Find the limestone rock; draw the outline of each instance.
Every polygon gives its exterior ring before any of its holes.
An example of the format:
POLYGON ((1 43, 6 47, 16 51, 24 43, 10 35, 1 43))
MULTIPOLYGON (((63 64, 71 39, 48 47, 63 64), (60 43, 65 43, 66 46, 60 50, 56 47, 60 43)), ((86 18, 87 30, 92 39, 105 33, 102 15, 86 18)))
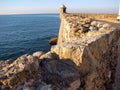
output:
POLYGON ((84 84, 80 86, 79 89, 88 90, 109 90, 110 88, 113 90, 114 90, 115 86, 115 77, 116 73, 117 61, 120 56, 120 44, 118 44, 120 37, 120 33, 119 26, 118 24, 107 22, 109 23, 102 21, 93 19, 92 22, 88 23, 88 27, 84 21, 86 17, 82 18, 81 17, 67 14, 67 20, 66 18, 62 19, 61 25, 60 28, 58 40, 58 44, 57 45, 52 47, 51 50, 52 53, 56 53, 59 57, 61 59, 69 59, 73 61, 79 68, 79 71, 83 77, 82 78, 81 83, 84 84), (89 29, 86 33, 82 32, 84 30, 83 27, 85 27, 89 29), (74 27, 74 30, 70 28, 74 27), (117 29, 114 29, 114 27, 117 27, 117 29), (70 23, 69 21, 70 19, 70 23))
POLYGON ((103 23, 98 22, 97 25, 98 28, 102 28, 103 24, 103 23))
POLYGON ((38 59, 35 58, 30 55, 26 56, 27 55, 24 55, 20 57, 15 61, 15 65, 18 65, 20 68, 20 70, 30 70, 37 71, 39 67, 39 64, 38 59), (31 67, 32 67, 32 68, 31 69, 31 67))
POLYGON ((92 21, 94 22, 91 22, 92 27, 93 26, 97 26, 97 22, 96 21, 92 21))
POLYGON ((98 30, 98 28, 94 26, 90 26, 89 30, 90 28, 90 31, 98 30))
POLYGON ((32 54, 34 55, 31 56, 39 58, 45 53, 43 52, 39 51, 32 54))
POLYGON ((20 57, 12 63, 7 66, 3 67, 5 68, 0 69, 0 72, 2 71, 2 73, 0 73, 1 78, 0 76, 0 81, 2 84, 1 89, 9 88, 9 90, 16 88, 18 85, 22 83, 28 78, 34 77, 38 70, 39 68, 39 64, 38 59, 35 58, 30 55, 24 55, 20 57), (34 76, 33 75, 34 72, 34 76), (3 78, 4 77, 6 78, 3 78))
MULTIPOLYGON (((52 90, 51 87, 51 85, 45 85, 47 86, 42 86, 40 90, 52 90)), ((38 90, 39 90, 39 89, 38 88, 38 90)))
POLYGON ((68 90, 77 90, 81 84, 80 85, 80 80, 79 79, 77 80, 72 83, 71 83, 69 88, 66 89, 68 90))
POLYGON ((103 27, 105 29, 110 29, 111 26, 108 24, 104 24, 103 27))
POLYGON ((76 90, 76 88, 79 88, 80 84, 80 78, 79 78, 80 76, 76 66, 72 61, 68 60, 55 60, 45 59, 47 60, 43 60, 40 65, 41 65, 44 71, 45 71, 44 74, 44 78, 45 82, 46 80, 50 83, 56 86, 57 84, 57 88, 61 89, 66 88, 73 88, 68 90, 76 90), (76 87, 74 87, 74 84, 76 84, 76 87))
POLYGON ((56 89, 58 90, 62 89, 63 90, 77 90, 75 89, 79 88, 80 84, 80 75, 75 64, 74 65, 73 61, 67 60, 57 60, 53 58, 47 58, 49 59, 45 58, 47 59, 42 60, 39 65, 40 65, 39 67, 41 68, 42 72, 42 73, 33 79, 31 80, 32 79, 25 81, 25 83, 23 84, 18 86, 17 89, 17 90, 21 89, 36 90, 52 90, 56 89))
POLYGON ((90 24, 84 24, 83 26, 87 28, 91 27, 90 26, 90 24))
POLYGON ((52 45, 56 45, 57 43, 57 38, 52 38, 49 40, 49 44, 52 45))
POLYGON ((50 50, 49 52, 46 53, 39 58, 39 59, 43 60, 44 59, 58 59, 59 58, 58 55, 57 55, 53 53, 52 54, 50 50))
POLYGON ((45 70, 46 71, 50 72, 49 73, 57 75, 63 78, 78 77, 79 77, 79 74, 77 70, 77 66, 76 68, 75 65, 72 61, 68 60, 62 61, 64 60, 51 60, 47 59, 49 60, 44 60, 41 62, 42 66, 45 70))
POLYGON ((85 18, 84 21, 86 24, 90 24, 92 21, 92 19, 90 18, 85 18))

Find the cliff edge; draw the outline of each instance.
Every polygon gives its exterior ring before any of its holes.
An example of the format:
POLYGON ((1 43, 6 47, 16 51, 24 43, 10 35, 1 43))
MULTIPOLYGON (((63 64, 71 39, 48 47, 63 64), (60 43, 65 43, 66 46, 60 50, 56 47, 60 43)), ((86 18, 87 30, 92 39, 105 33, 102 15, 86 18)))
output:
POLYGON ((115 20, 114 15, 113 16, 105 14, 106 15, 101 15, 100 14, 101 18, 95 15, 90 15, 89 13, 89 16, 80 14, 69 14, 65 12, 61 12, 61 24, 59 32, 58 41, 58 45, 52 47, 51 49, 52 53, 57 53, 55 54, 59 55, 60 59, 71 59, 78 67, 78 69, 82 77, 81 77, 83 81, 81 82, 85 84, 80 87, 84 88, 86 90, 115 90, 116 85, 118 88, 120 83, 119 81, 118 83, 118 76, 116 76, 116 72, 117 72, 116 68, 118 64, 118 60, 120 57, 120 27, 118 22, 111 22, 108 20, 115 20), (115 86, 115 82, 117 83, 115 86))
POLYGON ((32 54, 34 55, 24 55, 13 61, 8 60, 6 61, 0 61, 0 89, 3 90, 25 90, 23 89, 32 90, 119 90, 120 88, 120 53, 120 23, 116 21, 115 20, 116 15, 109 15, 105 14, 101 15, 89 14, 70 14, 66 12, 66 8, 63 4, 60 8, 60 13, 61 23, 59 32, 58 37, 57 45, 51 47, 51 49, 48 53, 38 52, 32 54))

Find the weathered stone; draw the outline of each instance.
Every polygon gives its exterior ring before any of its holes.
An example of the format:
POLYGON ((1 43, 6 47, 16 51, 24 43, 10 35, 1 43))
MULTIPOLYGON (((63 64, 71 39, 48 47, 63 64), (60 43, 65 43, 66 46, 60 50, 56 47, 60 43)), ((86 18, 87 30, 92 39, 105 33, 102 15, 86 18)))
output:
POLYGON ((66 90, 77 90, 80 86, 81 84, 79 79, 70 84, 70 88, 69 86, 66 90))
POLYGON ((103 24, 103 23, 98 22, 97 25, 98 28, 102 28, 103 24))
POLYGON ((90 26, 90 24, 84 24, 83 26, 87 28, 91 27, 90 26))
MULTIPOLYGON (((114 31, 109 32, 109 34, 102 34, 104 35, 99 34, 100 36, 99 38, 99 36, 88 38, 90 42, 87 44, 83 46, 83 45, 79 43, 81 41, 77 41, 77 43, 71 44, 64 43, 61 45, 59 45, 52 47, 51 51, 52 51, 57 54, 58 54, 61 59, 69 58, 75 62, 77 66, 81 67, 79 68, 80 72, 84 75, 86 75, 85 80, 85 86, 86 90, 89 88, 89 90, 93 90, 95 88, 97 90, 105 90, 110 87, 113 88, 114 88, 115 81, 115 77, 112 77, 115 75, 115 74, 117 59, 119 55, 118 53, 114 53, 116 52, 120 52, 119 49, 120 49, 120 45, 117 44, 117 43, 119 39, 120 31, 116 31, 112 30, 114 31), (114 47, 117 49, 112 50, 111 46, 112 47, 114 47), (112 79, 113 83, 109 83, 112 79), (88 77, 86 74, 90 73, 88 77), (114 70, 110 69, 113 68, 114 68, 114 70), (109 64, 112 63, 113 65, 109 64), (112 76, 111 75, 110 73, 112 73, 112 76), (90 77, 91 79, 91 80, 89 79, 90 77), (106 83, 106 85, 103 84, 106 83), (111 57, 110 55, 111 52, 111 57), (94 81, 96 82, 91 82, 94 81), (103 76, 104 74, 104 78, 103 76), (99 84, 99 88, 98 86, 99 84), (113 74, 114 72, 114 75, 113 74)), ((93 35, 94 34, 90 35, 93 36, 93 35)))
POLYGON ((90 24, 92 20, 91 18, 85 18, 84 21, 86 24, 90 24))
POLYGON ((97 26, 97 22, 96 21, 92 21, 94 22, 91 22, 92 27, 93 26, 97 26))
POLYGON ((84 27, 83 28, 83 33, 85 33, 89 31, 91 29, 84 27))
POLYGON ((78 71, 77 68, 76 66, 75 68, 75 65, 72 61, 68 60, 62 61, 64 60, 51 60, 47 59, 49 60, 44 60, 41 62, 42 66, 45 70, 46 71, 47 71, 52 74, 57 75, 63 78, 68 78, 77 77, 78 78, 80 76, 78 71))
POLYGON ((104 24, 103 27, 105 29, 110 29, 110 25, 108 24, 104 24))
POLYGON ((39 59, 42 59, 40 60, 45 59, 47 59, 45 58, 50 59, 58 59, 58 56, 56 54, 52 53, 50 51, 40 57, 39 59))
POLYGON ((71 59, 79 68, 79 70, 82 76, 83 76, 81 82, 81 83, 85 83, 80 86, 80 89, 87 90, 109 90, 110 88, 113 90, 115 87, 115 77, 117 62, 117 58, 119 57, 120 47, 117 43, 120 37, 120 32, 119 28, 118 29, 118 30, 111 27, 118 27, 120 26, 118 24, 107 22, 105 22, 101 20, 94 20, 94 18, 90 24, 91 26, 87 28, 91 31, 90 33, 88 29, 88 32, 86 33, 82 32, 85 24, 84 19, 85 21, 85 18, 75 19, 76 16, 70 15, 71 14, 67 14, 67 17, 70 18, 71 22, 72 23, 75 25, 74 22, 75 21, 77 21, 77 26, 75 26, 73 27, 76 28, 76 30, 75 34, 71 36, 71 26, 69 26, 69 23, 70 22, 62 20, 61 25, 58 39, 58 43, 57 45, 52 47, 51 50, 52 53, 56 53, 59 57, 61 59, 71 59), (108 23, 114 26, 105 25, 108 23), (65 23, 68 23, 66 27, 66 25, 65 23), (72 18, 71 17, 74 17, 74 19, 72 18), (82 27, 81 25, 82 23, 82 27))
POLYGON ((24 55, 20 57, 15 61, 15 62, 17 66, 17 63, 20 68, 20 70, 30 70, 37 71, 39 67, 39 63, 38 60, 30 55, 26 56, 26 54, 24 57, 24 55), (32 67, 32 68, 31 69, 31 67, 32 67))
POLYGON ((61 88, 63 90, 65 87, 66 89, 64 90, 77 90, 75 89, 79 88, 80 84, 80 78, 79 78, 80 76, 76 66, 72 61, 68 60, 53 60, 45 59, 47 60, 43 60, 40 65, 41 65, 41 68, 42 66, 44 73, 45 71, 44 76, 44 80, 54 85, 58 88, 60 89, 61 88), (74 85, 75 83, 76 85, 76 86, 74 85), (59 86, 61 87, 58 87, 59 86), (70 89, 67 89, 68 88, 70 89))
POLYGON ((56 45, 57 43, 57 38, 52 38, 49 40, 49 44, 52 45, 56 45))
POLYGON ((6 69, 2 69, 3 73, 1 73, 0 72, 1 76, 0 82, 2 83, 2 86, 11 88, 12 89, 16 88, 19 84, 23 83, 27 78, 34 77, 35 75, 39 68, 39 64, 38 59, 35 58, 30 55, 24 55, 20 57, 19 58, 9 65, 3 68, 9 68, 5 70, 6 69), (3 75, 7 75, 5 79, 1 78, 4 77, 5 76, 3 75), (34 76, 33 75, 34 72, 34 76), (27 76, 28 75, 30 76, 27 76))
POLYGON ((41 89, 37 89, 40 90, 52 90, 51 87, 51 85, 45 85, 47 86, 42 86, 41 89))
POLYGON ((43 52, 39 51, 32 54, 34 55, 31 56, 39 58, 45 53, 43 52))
POLYGON ((90 28, 90 31, 98 30, 98 28, 94 26, 90 26, 89 30, 90 28))

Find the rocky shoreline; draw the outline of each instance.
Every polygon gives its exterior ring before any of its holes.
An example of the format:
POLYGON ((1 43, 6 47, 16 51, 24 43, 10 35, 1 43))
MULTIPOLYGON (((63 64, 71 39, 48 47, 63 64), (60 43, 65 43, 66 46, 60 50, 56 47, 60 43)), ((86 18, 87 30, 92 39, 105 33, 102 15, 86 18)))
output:
MULTIPOLYGON (((120 72, 119 68, 120 66, 119 62, 120 56, 120 28, 119 23, 115 23, 115 22, 112 23, 106 20, 104 21, 90 15, 70 14, 66 13, 66 8, 64 5, 60 7, 60 13, 61 23, 58 37, 57 41, 57 45, 52 46, 50 51, 46 53, 40 51, 36 52, 31 55, 26 54, 20 57, 15 60, 12 60, 0 61, 0 90, 119 90, 120 88, 120 76, 119 78, 120 72)), ((113 21, 114 17, 110 16, 109 16, 113 21)))
POLYGON ((45 54, 42 52, 37 52, 32 55, 24 55, 18 58, 17 60, 13 61, 1 61, 0 64, 0 76, 1 74, 0 80, 1 90, 21 90, 25 89, 30 90, 49 90, 49 88, 53 90, 57 90, 54 88, 65 89, 70 88, 69 84, 70 85, 77 83, 76 87, 71 86, 72 88, 76 88, 79 87, 80 83, 79 78, 79 73, 76 66, 72 61, 68 60, 65 61, 56 59, 58 58, 57 55, 53 54, 49 52, 46 54, 45 54))

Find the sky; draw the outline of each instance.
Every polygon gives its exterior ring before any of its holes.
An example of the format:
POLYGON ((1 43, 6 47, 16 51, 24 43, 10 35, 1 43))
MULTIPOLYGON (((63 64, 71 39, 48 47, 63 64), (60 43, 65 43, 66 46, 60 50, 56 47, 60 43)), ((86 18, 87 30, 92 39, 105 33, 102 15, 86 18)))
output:
POLYGON ((119 6, 120 2, 120 0, 0 0, 0 14, 32 14, 49 13, 59 13, 59 9, 60 5, 64 4, 67 8, 67 12, 78 13, 118 13, 119 6))

